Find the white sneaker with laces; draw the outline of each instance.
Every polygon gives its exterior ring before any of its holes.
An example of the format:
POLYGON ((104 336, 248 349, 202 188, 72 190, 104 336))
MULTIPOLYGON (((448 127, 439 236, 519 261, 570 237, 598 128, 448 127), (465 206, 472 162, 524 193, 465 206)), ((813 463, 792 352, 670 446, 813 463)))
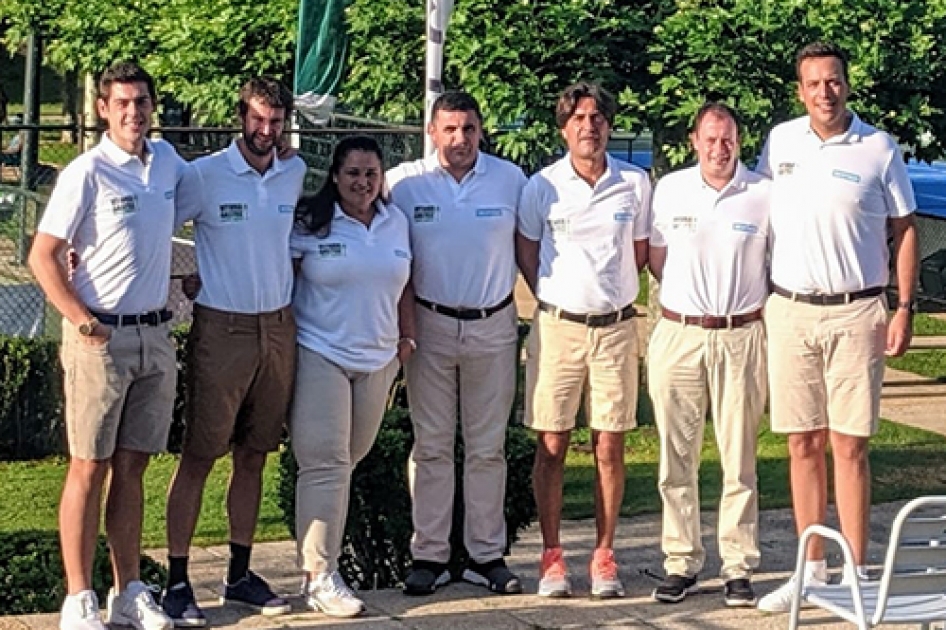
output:
POLYGON ((136 580, 130 582, 124 591, 116 593, 114 588, 110 591, 108 599, 108 622, 115 625, 130 626, 140 630, 170 630, 174 627, 173 622, 160 606, 156 604, 148 586, 136 580))
POLYGON ((348 586, 337 571, 329 573, 322 573, 309 582, 306 590, 307 604, 313 609, 334 617, 355 617, 365 612, 365 605, 348 586))
MULTIPOLYGON (((757 605, 758 610, 773 613, 785 613, 790 611, 793 598, 795 593, 797 581, 797 577, 793 574, 787 581, 775 590, 760 599, 757 605)), ((826 580, 818 578, 814 575, 808 575, 805 579, 804 585, 817 585, 819 586, 827 584, 826 580)))
POLYGON ((68 595, 63 602, 59 627, 63 630, 106 630, 100 614, 99 604, 95 592, 91 590, 85 590, 73 595, 68 595))

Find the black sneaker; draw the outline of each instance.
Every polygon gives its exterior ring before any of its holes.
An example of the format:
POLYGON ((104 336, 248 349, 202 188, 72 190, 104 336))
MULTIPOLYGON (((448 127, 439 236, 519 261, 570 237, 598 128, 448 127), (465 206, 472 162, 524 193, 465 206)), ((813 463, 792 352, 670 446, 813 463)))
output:
POLYGON ((502 594, 521 594, 522 586, 518 577, 509 570, 503 559, 499 558, 482 564, 477 563, 471 560, 461 576, 463 580, 473 584, 487 587, 491 591, 502 594))
POLYGON ((697 578, 680 575, 668 575, 653 592, 652 596, 654 600, 665 603, 677 603, 682 601, 688 594, 697 592, 697 578))
POLYGON ((452 579, 447 564, 421 560, 415 560, 412 564, 412 568, 404 583, 403 594, 411 596, 424 596, 433 594, 438 587, 448 584, 452 579))
POLYGON ((232 585, 224 582, 224 594, 220 602, 224 604, 238 604, 253 608, 265 616, 281 615, 291 611, 291 606, 287 600, 276 595, 262 578, 250 570, 245 576, 232 585))
POLYGON ((205 615, 197 605, 191 585, 187 582, 183 582, 165 590, 161 601, 161 605, 166 614, 170 617, 176 627, 204 627, 207 622, 205 615))
POLYGON ((756 596, 748 578, 738 578, 725 581, 724 594, 725 604, 730 607, 754 607, 756 603, 756 596))

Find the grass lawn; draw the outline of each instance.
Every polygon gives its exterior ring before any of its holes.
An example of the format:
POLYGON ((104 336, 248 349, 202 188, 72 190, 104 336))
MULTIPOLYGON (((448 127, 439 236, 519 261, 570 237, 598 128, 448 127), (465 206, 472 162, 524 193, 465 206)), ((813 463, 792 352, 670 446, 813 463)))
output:
MULTIPOLYGON (((57 530, 57 509, 62 482, 67 468, 65 459, 49 459, 35 462, 0 462, 0 474, 4 490, 0 499, 0 531, 12 531, 28 529, 57 530)), ((165 547, 165 496, 177 458, 170 455, 162 455, 153 459, 146 474, 145 488, 146 500, 143 540, 146 547, 165 547)), ((218 462, 208 481, 195 539, 197 545, 220 544, 227 542, 227 526, 225 514, 226 485, 230 470, 230 460, 226 458, 218 462)), ((263 500, 256 540, 280 540, 288 538, 288 531, 282 521, 282 514, 276 500, 278 485, 278 453, 270 456, 265 470, 263 500)))
POLYGON ((914 316, 913 329, 914 335, 923 336, 946 336, 946 320, 939 318, 933 317, 927 314, 922 313, 918 313, 914 316))
MULTIPOLYGON (((946 437, 884 421, 878 434, 872 441, 871 454, 874 501, 881 502, 946 491, 946 437)), ((35 462, 0 462, 0 476, 4 481, 4 491, 0 503, 0 532, 27 529, 56 529, 58 499, 67 464, 61 458, 35 462)), ((622 516, 659 511, 660 501, 656 486, 657 464, 659 455, 656 428, 644 426, 627 435, 627 482, 622 516)), ((593 517, 593 458, 588 450, 589 434, 587 428, 575 432, 567 464, 564 509, 565 519, 593 517)), ((785 507, 789 505, 787 451, 784 437, 769 433, 766 424, 759 441, 758 470, 762 508, 785 507)), ((146 509, 143 539, 146 547, 165 547, 164 507, 166 490, 177 458, 163 454, 153 460, 146 477, 146 509)), ((220 461, 209 479, 195 541, 199 545, 226 543, 225 490, 231 462, 225 459, 220 461)), ((266 467, 264 495, 257 540, 279 540, 289 538, 276 499, 278 483, 278 455, 272 455, 266 467)), ((711 425, 707 425, 703 453, 703 470, 700 480, 701 501, 706 509, 713 509, 719 500, 720 471, 711 425)))

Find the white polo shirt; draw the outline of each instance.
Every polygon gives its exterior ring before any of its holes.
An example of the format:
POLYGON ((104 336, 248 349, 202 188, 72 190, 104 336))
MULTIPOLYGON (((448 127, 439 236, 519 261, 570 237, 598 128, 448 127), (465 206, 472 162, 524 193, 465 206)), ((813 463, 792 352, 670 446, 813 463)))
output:
POLYGON ((523 191, 520 203, 519 232, 528 239, 540 242, 538 279, 536 293, 538 299, 569 311, 580 313, 607 313, 623 308, 635 300, 639 290, 638 271, 633 242, 648 239, 651 222, 651 184, 647 173, 635 166, 607 156, 606 170, 593 188, 578 176, 568 155, 533 176, 523 191))
POLYGON ((70 242, 80 259, 71 279, 77 295, 89 310, 120 315, 138 314, 166 307, 168 297, 172 235, 174 227, 175 189, 186 165, 170 144, 162 140, 145 140, 146 160, 127 153, 111 141, 106 133, 98 145, 75 159, 60 174, 39 226, 39 231, 70 242))
POLYGON ((292 257, 302 261, 296 277, 293 304, 298 330, 298 343, 347 370, 366 372, 379 370, 389 363, 396 354, 399 335, 398 303, 412 271, 408 222, 398 208, 378 203, 370 227, 347 215, 336 205, 329 235, 323 238, 294 229, 290 240, 292 257))
POLYGON ((480 152, 473 168, 459 183, 440 164, 436 154, 424 159, 402 164, 389 171, 386 176, 391 190, 392 202, 404 212, 409 222, 414 259, 412 282, 417 296, 438 304, 451 307, 486 308, 500 303, 513 291, 517 273, 514 246, 518 200, 526 179, 520 168, 508 161, 480 152))
POLYGON ((771 131, 756 170, 773 179, 771 223, 774 239, 772 254, 772 281, 787 290, 805 293, 837 294, 886 285, 888 280, 887 218, 908 216, 916 207, 914 195, 899 148, 889 136, 852 115, 851 125, 843 134, 822 141, 812 129, 807 116, 780 124, 771 131))
POLYGON ((283 161, 274 157, 270 167, 263 175, 249 165, 234 141, 225 149, 194 161, 179 186, 177 225, 193 219, 196 233, 196 255, 202 286, 196 302, 204 306, 229 312, 255 314, 275 311, 290 304, 292 288, 292 268, 288 245, 296 205, 302 190, 306 166, 299 156, 283 161))
POLYGON ((750 171, 739 161, 732 180, 719 192, 704 182, 698 165, 668 174, 657 183, 653 198, 653 226, 650 237, 650 246, 667 248, 660 291, 660 302, 667 309, 686 315, 733 315, 749 313, 762 307, 769 293, 767 266, 769 223, 770 181, 761 175, 750 171))

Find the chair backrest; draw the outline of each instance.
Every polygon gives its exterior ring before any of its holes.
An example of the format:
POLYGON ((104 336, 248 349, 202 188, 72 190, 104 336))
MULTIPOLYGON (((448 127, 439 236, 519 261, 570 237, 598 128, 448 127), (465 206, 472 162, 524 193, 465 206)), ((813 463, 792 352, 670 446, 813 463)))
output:
POLYGON ((892 596, 940 594, 946 596, 946 496, 926 496, 909 501, 900 511, 894 521, 878 594, 878 606, 875 612, 875 619, 882 619, 887 605, 887 598, 892 596))

